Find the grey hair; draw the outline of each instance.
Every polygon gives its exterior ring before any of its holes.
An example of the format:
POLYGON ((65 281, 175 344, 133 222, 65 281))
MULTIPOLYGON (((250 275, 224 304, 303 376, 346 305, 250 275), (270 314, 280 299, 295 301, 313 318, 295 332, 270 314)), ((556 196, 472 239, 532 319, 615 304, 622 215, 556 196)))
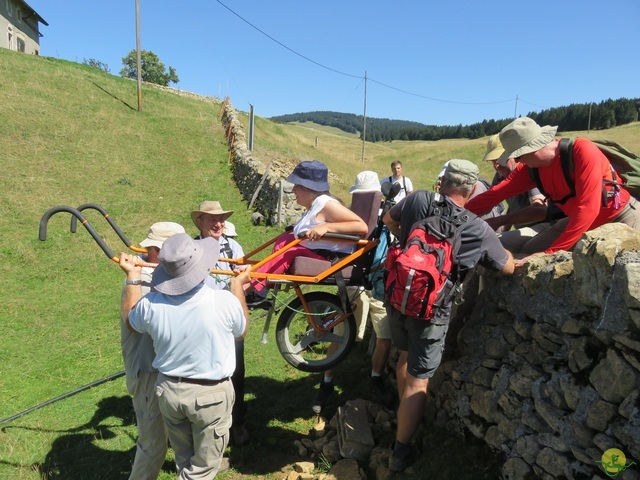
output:
POLYGON ((449 177, 447 178, 442 178, 442 183, 440 187, 440 192, 444 194, 457 194, 464 197, 469 197, 475 185, 471 185, 467 183, 456 182, 456 181, 449 177))

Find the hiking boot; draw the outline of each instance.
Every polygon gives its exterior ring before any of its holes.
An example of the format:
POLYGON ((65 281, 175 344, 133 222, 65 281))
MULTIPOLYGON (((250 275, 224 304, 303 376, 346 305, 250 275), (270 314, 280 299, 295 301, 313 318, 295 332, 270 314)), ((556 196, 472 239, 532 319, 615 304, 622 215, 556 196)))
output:
POLYGON ((389 458, 389 470, 395 473, 399 473, 403 471, 410 466, 414 464, 418 456, 415 447, 408 445, 401 452, 395 447, 392 454, 389 458))
POLYGON ((248 431, 244 425, 238 425, 230 427, 230 440, 233 445, 238 447, 246 445, 249 441, 250 437, 248 431))
POLYGON ((271 299, 266 298, 259 295, 254 291, 249 293, 245 296, 245 300, 248 308, 251 309, 263 309, 267 310, 272 307, 273 303, 271 299))
POLYGON ((312 409, 315 414, 320 414, 326 403, 329 397, 334 390, 334 384, 333 379, 330 383, 325 383, 322 379, 318 393, 312 403, 312 409))
POLYGON ((395 396, 391 390, 389 384, 385 381, 383 376, 379 376, 375 377, 370 377, 370 393, 374 402, 376 400, 388 409, 392 409, 394 405, 395 401, 395 396))

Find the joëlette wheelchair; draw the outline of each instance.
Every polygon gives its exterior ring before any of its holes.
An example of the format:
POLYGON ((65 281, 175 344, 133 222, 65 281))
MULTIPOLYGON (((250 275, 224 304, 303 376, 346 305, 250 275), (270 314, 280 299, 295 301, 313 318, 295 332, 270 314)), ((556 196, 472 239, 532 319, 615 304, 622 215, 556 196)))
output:
MULTIPOLYGON (((320 372, 335 367, 347 356, 355 342, 356 324, 353 312, 353 302, 361 292, 360 287, 370 288, 367 279, 382 229, 382 218, 392 203, 391 199, 398 193, 397 185, 391 186, 386 182, 382 191, 357 192, 352 195, 351 209, 367 223, 369 230, 365 237, 336 234, 327 234, 322 238, 355 244, 355 252, 343 256, 325 260, 297 257, 286 274, 274 274, 251 271, 250 278, 265 280, 271 288, 270 295, 273 301, 267 311, 261 343, 266 343, 269 329, 273 315, 280 312, 276 327, 276 343, 283 358, 292 366, 305 372, 320 372), (294 290, 295 294, 282 302, 278 293, 294 290), (303 286, 322 286, 321 290, 303 291, 303 286)), ((39 237, 42 241, 46 240, 47 223, 51 216, 61 211, 72 214, 71 232, 75 232, 78 219, 110 259, 119 264, 119 259, 82 214, 83 210, 92 209, 100 212, 127 247, 134 252, 146 253, 146 249, 134 246, 122 232, 107 212, 97 204, 85 204, 75 208, 64 206, 53 207, 44 214, 40 222, 39 237)), ((303 239, 295 239, 276 252, 258 260, 254 258, 277 241, 276 237, 240 258, 219 260, 238 266, 249 265, 256 269, 278 255, 300 243, 303 239)), ((212 270, 214 275, 235 275, 234 271, 212 270)), ((142 266, 155 267, 157 264, 141 263, 142 266)))

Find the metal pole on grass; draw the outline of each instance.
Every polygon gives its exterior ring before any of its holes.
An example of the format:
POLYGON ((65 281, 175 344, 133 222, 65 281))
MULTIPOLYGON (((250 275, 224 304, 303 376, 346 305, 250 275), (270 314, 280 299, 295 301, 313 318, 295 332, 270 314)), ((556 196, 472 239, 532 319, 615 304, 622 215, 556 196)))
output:
POLYGON ((125 375, 125 371, 122 371, 103 378, 56 397, 46 401, 3 420, 0 420, 0 425, 11 422, 27 414, 63 399, 67 398, 83 391, 121 377, 125 375))
POLYGON ((135 3, 136 27, 136 39, 137 61, 137 87, 138 107, 138 111, 142 113, 142 100, 141 79, 142 75, 141 70, 141 60, 140 37, 140 27, 139 4, 139 0, 136 0, 135 3))

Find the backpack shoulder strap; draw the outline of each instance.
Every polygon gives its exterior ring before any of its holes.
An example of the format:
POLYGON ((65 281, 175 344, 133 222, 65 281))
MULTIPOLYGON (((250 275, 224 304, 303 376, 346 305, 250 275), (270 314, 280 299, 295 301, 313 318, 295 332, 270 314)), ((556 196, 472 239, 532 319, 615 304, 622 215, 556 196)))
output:
POLYGON ((574 197, 576 195, 575 184, 571 177, 571 176, 575 169, 573 159, 573 147, 574 139, 566 138, 562 138, 559 142, 561 169, 562 168, 564 179, 570 190, 570 193, 561 199, 552 199, 545 190, 541 181, 538 168, 529 168, 529 175, 543 195, 553 201, 554 203, 563 204, 570 198, 574 197))
POLYGON ((573 151, 574 139, 566 138, 562 138, 559 142, 561 164, 565 180, 575 195, 575 187, 574 183, 571 179, 571 175, 575 170, 574 162, 573 157, 573 151))
POLYGON ((548 198, 549 197, 544 188, 540 179, 539 171, 538 168, 534 167, 529 167, 528 170, 530 178, 535 182, 538 189, 541 193, 543 195, 548 198))

